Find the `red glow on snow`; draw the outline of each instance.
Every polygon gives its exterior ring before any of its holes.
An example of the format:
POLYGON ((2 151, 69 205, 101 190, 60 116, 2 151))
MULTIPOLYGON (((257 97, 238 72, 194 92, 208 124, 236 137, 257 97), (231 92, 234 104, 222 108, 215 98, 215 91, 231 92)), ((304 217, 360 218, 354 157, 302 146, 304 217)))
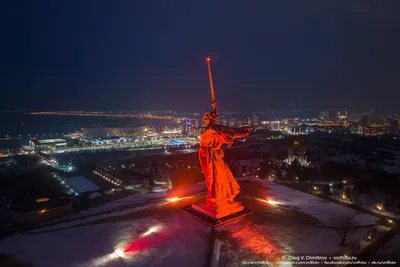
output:
POLYGON ((278 263, 282 261, 281 249, 279 248, 279 244, 273 242, 273 240, 280 240, 278 239, 272 238, 269 236, 264 236, 263 232, 258 230, 257 227, 245 227, 236 230, 238 231, 232 233, 232 237, 235 238, 243 249, 260 256, 265 260, 272 262, 278 263))
POLYGON ((139 239, 137 240, 136 240, 127 245, 123 251, 125 253, 129 252, 133 252, 137 251, 144 250, 150 247, 150 246, 149 242, 145 239, 139 239))
POLYGON ((132 252, 141 251, 149 249, 153 247, 159 246, 162 242, 166 240, 165 236, 161 236, 156 233, 160 230, 159 229, 155 229, 155 227, 150 227, 150 229, 145 233, 135 239, 131 242, 126 245, 123 251, 125 253, 132 252))

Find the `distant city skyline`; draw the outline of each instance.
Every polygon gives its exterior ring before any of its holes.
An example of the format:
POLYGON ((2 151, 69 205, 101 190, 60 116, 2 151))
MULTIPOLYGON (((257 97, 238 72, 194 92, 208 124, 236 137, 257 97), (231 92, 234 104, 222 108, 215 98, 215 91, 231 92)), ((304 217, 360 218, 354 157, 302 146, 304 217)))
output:
MULTIPOLYGON (((269 113, 273 112, 280 113, 303 113, 305 116, 310 117, 314 116, 319 117, 320 112, 328 112, 330 116, 336 116, 339 111, 343 115, 344 113, 348 113, 348 115, 356 114, 360 115, 389 116, 395 115, 400 113, 394 112, 389 112, 385 113, 381 111, 377 110, 373 108, 365 108, 360 110, 348 109, 344 108, 328 109, 324 109, 313 111, 307 112, 302 109, 298 109, 288 108, 282 107, 284 108, 261 108, 257 110, 224 109, 220 108, 220 113, 237 113, 239 112, 248 114, 259 113, 269 113)), ((210 109, 210 107, 205 107, 205 109, 201 110, 166 109, 165 110, 159 109, 145 109, 147 108, 139 109, 83 109, 75 109, 71 108, 63 109, 46 109, 42 108, 36 109, 1 109, 0 112, 4 113, 11 112, 20 112, 63 111, 73 111, 96 112, 162 112, 166 112, 189 113, 197 113, 202 114, 206 109, 210 109)))

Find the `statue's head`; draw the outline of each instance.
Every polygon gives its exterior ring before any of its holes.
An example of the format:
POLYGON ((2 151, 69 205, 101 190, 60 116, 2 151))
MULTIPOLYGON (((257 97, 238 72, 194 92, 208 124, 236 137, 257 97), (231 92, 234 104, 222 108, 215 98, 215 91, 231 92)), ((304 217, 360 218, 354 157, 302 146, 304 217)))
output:
POLYGON ((216 120, 218 116, 217 115, 215 112, 207 111, 204 115, 203 117, 204 121, 204 122, 206 125, 207 126, 211 124, 215 123, 216 120))

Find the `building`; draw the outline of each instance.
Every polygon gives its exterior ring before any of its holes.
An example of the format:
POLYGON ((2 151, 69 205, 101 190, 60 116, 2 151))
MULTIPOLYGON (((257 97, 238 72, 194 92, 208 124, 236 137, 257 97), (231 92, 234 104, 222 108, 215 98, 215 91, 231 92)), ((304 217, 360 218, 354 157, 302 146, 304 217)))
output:
POLYGON ((369 135, 369 128, 368 130, 369 122, 369 116, 367 115, 362 115, 360 119, 359 128, 359 133, 362 135, 369 135))
POLYGON ((200 119, 192 119, 190 120, 191 122, 193 127, 196 128, 200 127, 199 120, 200 119))
POLYGON ((249 126, 253 126, 253 117, 251 116, 249 116, 247 122, 249 126))
POLYGON ((258 127, 260 123, 260 119, 258 115, 254 114, 250 115, 252 116, 248 116, 247 121, 247 126, 256 127, 258 127))
POLYGON ((392 135, 398 135, 399 133, 399 120, 398 122, 397 118, 393 118, 389 123, 388 129, 388 133, 392 135))
POLYGON ((368 115, 362 115, 360 121, 360 126, 365 127, 369 126, 369 121, 370 119, 368 115))
POLYGON ((253 126, 258 126, 259 124, 259 117, 257 115, 253 114, 253 116, 252 120, 253 126))
POLYGON ((288 156, 286 160, 286 163, 291 164, 296 160, 302 166, 308 166, 309 164, 307 160, 307 155, 305 147, 304 147, 300 141, 294 141, 293 147, 288 150, 288 156))
POLYGON ((279 131, 280 129, 280 121, 271 121, 270 124, 270 129, 273 131, 279 131))
POLYGON ((192 120, 186 120, 188 121, 184 121, 183 125, 183 129, 182 134, 187 135, 192 134, 194 131, 194 126, 191 121, 192 120))
POLYGON ((321 111, 319 114, 319 118, 322 122, 326 122, 329 121, 329 112, 325 110, 321 111))
POLYGON ((40 139, 34 138, 29 141, 29 144, 31 148, 37 151, 38 150, 48 150, 57 149, 62 147, 66 147, 68 142, 67 141, 67 140, 59 138, 55 139, 40 139))
POLYGON ((288 127, 289 131, 289 133, 293 134, 294 135, 298 135, 307 133, 305 131, 305 127, 302 125, 292 125, 288 127))

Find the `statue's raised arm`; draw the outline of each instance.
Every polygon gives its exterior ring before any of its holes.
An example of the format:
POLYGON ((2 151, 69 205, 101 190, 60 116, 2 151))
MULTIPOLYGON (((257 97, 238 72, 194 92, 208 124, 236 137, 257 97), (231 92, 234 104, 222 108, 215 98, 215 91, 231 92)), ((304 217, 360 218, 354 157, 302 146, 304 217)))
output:
POLYGON ((213 112, 218 116, 217 108, 218 106, 216 101, 214 99, 211 103, 212 111, 213 112))

